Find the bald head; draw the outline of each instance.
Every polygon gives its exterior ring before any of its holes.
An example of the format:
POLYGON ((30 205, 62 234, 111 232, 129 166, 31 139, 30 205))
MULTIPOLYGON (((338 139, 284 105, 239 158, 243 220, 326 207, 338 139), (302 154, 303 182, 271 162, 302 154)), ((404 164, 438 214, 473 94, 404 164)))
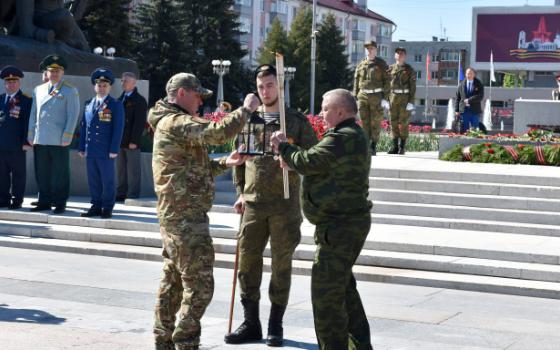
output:
POLYGON ((337 89, 326 92, 323 96, 322 109, 322 113, 329 128, 334 127, 346 119, 355 118, 358 112, 356 100, 350 91, 343 89, 337 89))

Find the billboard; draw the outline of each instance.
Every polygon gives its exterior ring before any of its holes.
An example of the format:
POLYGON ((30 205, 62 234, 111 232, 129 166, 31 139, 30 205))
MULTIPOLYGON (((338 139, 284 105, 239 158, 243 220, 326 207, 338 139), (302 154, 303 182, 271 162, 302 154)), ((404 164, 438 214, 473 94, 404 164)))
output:
POLYGON ((525 6, 523 7, 481 7, 473 9, 473 37, 471 55, 471 61, 475 68, 488 69, 491 51, 496 69, 527 70, 542 70, 549 71, 560 70, 560 7, 553 6, 549 7, 537 7, 525 6))

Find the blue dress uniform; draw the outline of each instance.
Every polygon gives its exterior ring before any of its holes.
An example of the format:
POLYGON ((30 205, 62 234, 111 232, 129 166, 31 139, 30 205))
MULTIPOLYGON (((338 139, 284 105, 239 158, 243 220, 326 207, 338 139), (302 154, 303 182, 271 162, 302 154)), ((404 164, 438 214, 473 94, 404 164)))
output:
MULTIPOLYGON (((16 93, 10 96, 5 93, 0 95, 0 207, 8 207, 11 209, 16 209, 21 208, 25 191, 26 171, 26 153, 23 149, 23 145, 28 145, 27 140, 27 131, 32 102, 31 97, 22 93, 19 89, 16 93)), ((17 68, 12 66, 6 66, 0 73, 0 78, 6 81, 14 80, 18 80, 24 77, 23 72, 17 68)))
MULTIPOLYGON (((110 153, 118 154, 124 127, 124 108, 121 102, 110 96, 106 96, 101 103, 96 97, 86 103, 84 114, 81 122, 79 150, 86 153, 87 173, 92 207, 81 216, 100 216, 105 219, 111 217, 116 195, 115 174, 115 159, 109 157, 110 153)), ((97 69, 92 76, 92 84, 100 80, 114 83, 114 77, 108 69, 97 69)))

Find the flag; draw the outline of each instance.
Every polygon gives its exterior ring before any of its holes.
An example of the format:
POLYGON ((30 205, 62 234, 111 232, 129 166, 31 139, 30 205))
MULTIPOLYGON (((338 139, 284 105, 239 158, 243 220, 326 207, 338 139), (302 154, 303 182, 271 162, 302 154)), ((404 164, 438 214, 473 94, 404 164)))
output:
POLYGON ((458 84, 463 80, 465 79, 464 73, 462 67, 461 56, 461 52, 459 52, 459 58, 458 75, 458 84))
POLYGON ((429 81, 431 80, 430 67, 429 69, 430 63, 430 55, 429 50, 426 57, 426 77, 427 81, 429 81))
POLYGON ((496 82, 496 80, 494 68, 493 56, 493 52, 491 50, 490 61, 490 81, 492 82, 496 82))

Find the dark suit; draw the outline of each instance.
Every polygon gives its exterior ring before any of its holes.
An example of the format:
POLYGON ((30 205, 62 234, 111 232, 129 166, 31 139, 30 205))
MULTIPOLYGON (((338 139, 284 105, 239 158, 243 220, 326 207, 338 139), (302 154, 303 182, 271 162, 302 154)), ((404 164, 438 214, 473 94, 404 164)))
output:
POLYGON ((95 98, 87 102, 81 123, 79 151, 86 153, 87 171, 92 206, 102 210, 112 211, 115 201, 115 159, 109 158, 109 153, 113 153, 118 154, 124 126, 124 112, 122 103, 108 95, 101 105, 95 108, 95 98))
POLYGON ((22 203, 25 190, 26 170, 26 152, 21 148, 25 145, 28 145, 27 138, 28 125, 32 102, 32 98, 23 94, 20 89, 14 96, 10 102, 6 105, 6 94, 0 94, 0 205, 8 205, 11 203, 18 205, 22 203))
POLYGON ((560 88, 557 88, 552 90, 552 100, 557 101, 559 101, 560 99, 560 88))
POLYGON ((139 148, 142 134, 145 127, 147 116, 147 101, 135 88, 130 96, 125 96, 125 92, 119 97, 119 101, 123 102, 125 114, 125 122, 123 136, 121 143, 121 147, 117 161, 117 198, 138 198, 140 194, 141 178, 141 152, 139 148), (129 149, 129 143, 137 144, 138 149, 129 149))
POLYGON ((471 128, 479 128, 479 117, 482 112, 481 104, 484 97, 484 87, 479 79, 474 78, 470 91, 468 88, 468 83, 467 79, 463 80, 459 85, 456 95, 455 104, 455 112, 458 112, 462 114, 463 122, 463 132, 471 128), (469 106, 466 106, 464 102, 467 98, 469 102, 469 106))

